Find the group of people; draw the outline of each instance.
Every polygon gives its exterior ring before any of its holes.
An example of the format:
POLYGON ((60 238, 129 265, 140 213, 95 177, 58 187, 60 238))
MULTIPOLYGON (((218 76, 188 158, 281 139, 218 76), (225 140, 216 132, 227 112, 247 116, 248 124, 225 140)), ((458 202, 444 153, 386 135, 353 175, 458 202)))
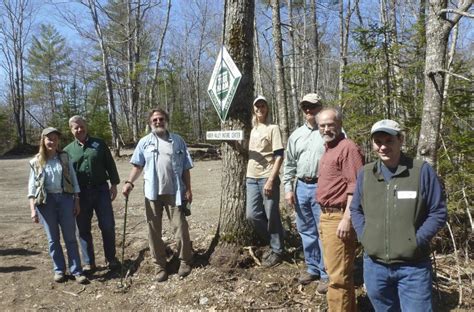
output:
POLYGON ((448 215, 440 183, 432 167, 425 162, 412 159, 402 152, 404 137, 400 125, 394 120, 380 120, 373 125, 370 132, 372 146, 379 159, 364 166, 364 156, 360 149, 343 131, 343 120, 341 112, 334 108, 324 107, 320 96, 314 92, 304 96, 299 105, 305 117, 305 124, 295 130, 289 137, 285 153, 279 127, 270 121, 268 101, 261 95, 253 101, 253 126, 250 136, 247 175, 247 197, 246 216, 262 239, 269 243, 270 249, 263 256, 263 266, 272 267, 282 262, 284 233, 280 217, 279 206, 280 188, 279 171, 283 163, 283 180, 286 203, 295 209, 297 229, 301 237, 306 269, 299 275, 298 282, 305 285, 319 279, 316 291, 327 296, 329 311, 356 311, 356 299, 353 275, 357 238, 364 248, 364 281, 368 296, 376 311, 432 311, 431 293, 432 273, 429 246, 430 239, 444 226, 448 215))
MULTIPOLYGON (((329 311, 357 311, 353 275, 357 238, 364 248, 364 280, 369 298, 377 311, 431 311, 431 262, 429 258, 429 241, 446 222, 447 212, 440 183, 432 167, 425 162, 409 158, 402 151, 404 137, 400 125, 392 120, 380 120, 371 127, 370 139, 378 160, 364 166, 364 157, 360 149, 344 132, 342 115, 337 109, 324 107, 319 94, 311 93, 304 96, 299 104, 306 122, 290 135, 285 149, 279 127, 271 122, 269 105, 265 97, 259 95, 253 102, 253 115, 246 176, 246 217, 262 240, 269 244, 269 250, 262 255, 262 266, 273 267, 283 262, 285 234, 280 215, 280 170, 283 165, 283 181, 286 203, 295 209, 297 228, 301 238, 306 267, 297 279, 303 286, 319 279, 316 291, 327 296, 329 311)), ((84 118, 74 115, 68 122, 75 140, 62 150, 59 145, 60 131, 50 127, 43 130, 38 154, 30 161, 29 196, 32 220, 43 224, 49 241, 49 251, 54 263, 54 281, 65 281, 66 266, 60 243, 60 228, 67 248, 69 271, 79 283, 88 283, 84 273, 96 270, 91 228, 92 215, 95 210, 102 236, 105 257, 110 270, 121 265, 115 256, 115 222, 111 203, 116 197, 120 179, 111 153, 104 141, 89 136, 84 118), (75 233, 76 223, 79 233, 82 264, 75 233)), ((132 169, 122 188, 122 195, 129 196, 142 172, 144 181, 145 211, 150 252, 156 264, 156 282, 167 281, 168 274, 165 244, 162 238, 162 217, 165 212, 172 225, 180 261, 178 275, 183 278, 191 273, 193 256, 185 208, 193 200, 190 170, 193 165, 186 143, 179 135, 168 131, 169 114, 158 107, 149 113, 148 120, 151 132, 139 140, 131 159, 132 169)))
MULTIPOLYGON (((95 211, 102 237, 104 253, 107 265, 110 270, 119 269, 120 263, 116 257, 115 236, 115 225, 112 202, 117 196, 117 186, 120 182, 119 174, 109 148, 102 140, 89 136, 85 119, 80 116, 72 116, 68 122, 75 140, 61 150, 59 143, 61 134, 58 129, 51 127, 45 128, 41 134, 39 152, 30 162, 30 171, 28 191, 32 221, 43 224, 49 243, 49 252, 53 262, 54 282, 63 282, 67 280, 66 271, 66 264, 60 241, 60 230, 67 249, 69 273, 81 284, 88 283, 87 274, 97 270, 91 228, 92 217, 95 211), (82 262, 76 237, 76 224, 79 231, 79 236, 82 262)), ((148 118, 152 132, 140 140, 131 159, 132 169, 128 179, 123 183, 122 194, 127 197, 133 189, 136 180, 144 171, 145 212, 148 229, 150 251, 157 266, 156 279, 160 283, 168 278, 165 244, 162 239, 162 218, 164 210, 170 221, 177 241, 180 264, 178 275, 184 277, 190 274, 192 266, 192 250, 188 224, 185 215, 186 205, 192 202, 192 195, 190 170, 193 165, 187 146, 181 137, 167 130, 169 115, 163 109, 152 109, 148 118)))

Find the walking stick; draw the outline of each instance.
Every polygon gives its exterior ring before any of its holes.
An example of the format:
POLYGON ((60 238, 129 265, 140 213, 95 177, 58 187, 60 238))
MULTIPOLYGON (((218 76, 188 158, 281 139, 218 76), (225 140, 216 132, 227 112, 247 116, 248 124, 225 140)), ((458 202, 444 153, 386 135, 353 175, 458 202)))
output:
POLYGON ((124 269, 124 254, 125 246, 126 226, 127 220, 128 200, 128 195, 126 195, 125 198, 125 205, 124 222, 123 233, 122 242, 122 246, 121 265, 121 276, 120 283, 121 287, 123 287, 124 269))

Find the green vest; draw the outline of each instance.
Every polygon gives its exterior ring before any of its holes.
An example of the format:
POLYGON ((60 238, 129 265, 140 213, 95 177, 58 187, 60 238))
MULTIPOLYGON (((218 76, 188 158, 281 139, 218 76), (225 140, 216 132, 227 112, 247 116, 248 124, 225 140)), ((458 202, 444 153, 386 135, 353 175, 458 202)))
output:
POLYGON ((364 166, 363 194, 362 205, 365 218, 365 226, 361 241, 368 256, 386 264, 425 261, 429 256, 429 246, 418 247, 416 240, 416 231, 426 218, 428 212, 420 191, 420 175, 423 161, 411 159, 402 155, 398 168, 390 181, 386 183, 380 170, 380 160, 364 166))
MULTIPOLYGON (((44 172, 44 168, 39 165, 39 159, 36 157, 30 161, 30 165, 34 172, 35 186, 36 190, 35 197, 35 205, 40 205, 46 203, 47 196, 47 192, 45 191, 44 182, 45 176, 44 172)), ((68 154, 64 152, 61 152, 58 154, 62 169, 62 182, 63 192, 73 194, 74 192, 74 188, 72 184, 69 167, 69 161, 68 154)))

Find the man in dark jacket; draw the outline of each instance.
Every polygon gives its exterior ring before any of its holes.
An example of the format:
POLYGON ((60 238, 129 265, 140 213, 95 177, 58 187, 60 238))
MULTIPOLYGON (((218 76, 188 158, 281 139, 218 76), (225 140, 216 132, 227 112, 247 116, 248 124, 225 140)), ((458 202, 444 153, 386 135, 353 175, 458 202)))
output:
POLYGON ((120 264, 116 257, 115 234, 115 223, 113 211, 112 202, 116 197, 117 193, 117 186, 120 182, 120 180, 116 165, 109 148, 103 140, 88 135, 86 120, 82 117, 77 115, 70 118, 69 123, 70 128, 75 140, 63 149, 70 155, 78 180, 80 188, 80 212, 76 220, 79 231, 80 242, 84 266, 83 268, 86 273, 92 273, 96 268, 93 240, 91 232, 91 223, 94 211, 98 220, 98 224, 102 234, 104 253, 109 270, 119 268, 120 264))
POLYGON ((429 256, 429 243, 432 238, 446 222, 447 211, 440 183, 433 168, 425 162, 407 157, 401 151, 403 140, 400 124, 392 120, 381 120, 374 124, 371 131, 373 149, 380 159, 367 165, 358 173, 357 184, 350 207, 353 225, 365 251, 364 260, 364 280, 368 295, 376 311, 432 311, 431 292, 431 264, 429 256))

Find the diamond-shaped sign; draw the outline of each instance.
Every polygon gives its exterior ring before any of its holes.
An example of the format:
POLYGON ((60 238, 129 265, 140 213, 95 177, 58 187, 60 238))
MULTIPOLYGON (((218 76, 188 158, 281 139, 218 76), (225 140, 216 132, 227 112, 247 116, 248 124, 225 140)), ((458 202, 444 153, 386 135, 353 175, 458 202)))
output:
POLYGON ((222 122, 226 121, 225 120, 242 75, 231 58, 225 46, 223 46, 219 54, 209 83, 208 90, 207 90, 213 104, 222 122))

